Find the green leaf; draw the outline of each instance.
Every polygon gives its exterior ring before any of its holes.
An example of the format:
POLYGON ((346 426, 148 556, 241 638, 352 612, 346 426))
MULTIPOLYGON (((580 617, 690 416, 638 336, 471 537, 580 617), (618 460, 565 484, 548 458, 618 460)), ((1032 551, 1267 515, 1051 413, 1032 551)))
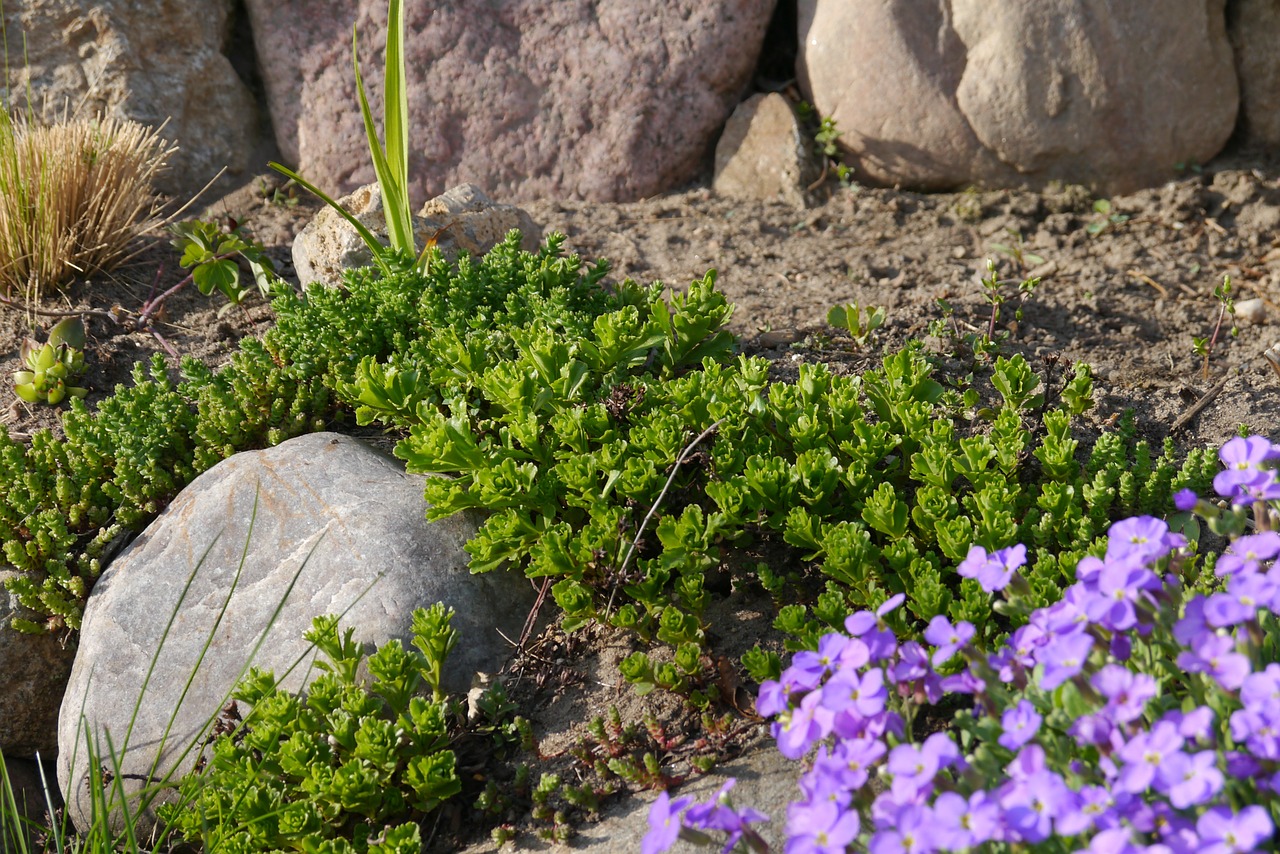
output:
POLYGON ((211 261, 197 266, 193 272, 194 281, 201 293, 207 296, 217 289, 223 293, 234 302, 238 302, 239 269, 235 262, 228 259, 217 261, 211 261))

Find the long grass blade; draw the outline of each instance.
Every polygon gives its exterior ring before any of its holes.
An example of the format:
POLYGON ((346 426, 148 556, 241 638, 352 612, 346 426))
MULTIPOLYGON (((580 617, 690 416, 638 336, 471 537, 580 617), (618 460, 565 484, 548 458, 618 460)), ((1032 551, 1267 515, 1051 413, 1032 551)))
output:
POLYGON ((292 170, 275 161, 269 161, 269 167, 291 179, 318 198, 344 218, 356 231, 369 248, 375 262, 386 276, 391 274, 391 269, 386 260, 387 249, 368 228, 330 196, 292 170))
POLYGON ((393 176, 402 190, 408 186, 408 112, 404 47, 405 10, 402 0, 390 0, 384 71, 384 125, 388 163, 393 176))
POLYGON ((415 242, 405 189, 399 182, 388 160, 387 153, 379 139, 360 71, 357 49, 357 35, 353 27, 353 61, 359 102, 373 163, 382 195, 382 201, 390 242, 393 248, 412 257, 416 256, 415 242))

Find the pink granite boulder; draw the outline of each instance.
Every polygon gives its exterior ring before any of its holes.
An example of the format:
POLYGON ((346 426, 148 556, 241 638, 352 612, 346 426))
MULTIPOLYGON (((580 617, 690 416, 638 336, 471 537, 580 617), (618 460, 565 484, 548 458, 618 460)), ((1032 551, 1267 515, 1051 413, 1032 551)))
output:
MULTIPOLYGON (((406 4, 406 49, 411 130, 411 197, 416 204, 460 183, 474 183, 491 196, 513 201, 558 197, 611 201, 634 200, 671 189, 696 177, 707 162, 718 133, 750 82, 775 0, 685 0, 640 4, 617 0, 564 0, 560 2, 461 0, 450 3, 406 4)), ((335 196, 374 180, 355 90, 351 58, 352 24, 359 26, 362 69, 375 115, 381 116, 381 72, 387 8, 386 0, 246 0, 279 149, 302 174, 335 196)))

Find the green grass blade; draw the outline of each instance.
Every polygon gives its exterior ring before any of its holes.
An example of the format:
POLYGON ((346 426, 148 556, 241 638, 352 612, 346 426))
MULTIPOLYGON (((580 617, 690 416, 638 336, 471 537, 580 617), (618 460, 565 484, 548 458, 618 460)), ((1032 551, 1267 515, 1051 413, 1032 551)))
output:
POLYGON ((408 111, 404 49, 404 8, 402 0, 390 0, 384 72, 384 129, 386 136, 387 159, 391 172, 400 188, 404 191, 408 184, 408 111))
POLYGON ((291 179, 321 200, 345 219, 356 231, 369 248, 375 261, 384 275, 391 275, 391 270, 386 259, 387 249, 370 230, 337 202, 317 187, 292 170, 275 161, 269 161, 269 167, 291 179))
POLYGON ((359 103, 373 163, 382 194, 382 201, 391 247, 412 257, 416 255, 416 251, 411 219, 404 187, 400 184, 388 160, 387 153, 379 139, 360 71, 357 49, 357 36, 353 27, 353 58, 359 103))

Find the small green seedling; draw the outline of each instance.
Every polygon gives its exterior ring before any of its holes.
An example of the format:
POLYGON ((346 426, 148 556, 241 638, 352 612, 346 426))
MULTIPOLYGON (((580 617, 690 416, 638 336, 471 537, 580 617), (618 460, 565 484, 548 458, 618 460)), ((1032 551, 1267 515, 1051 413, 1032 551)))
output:
POLYGON ((867 306, 864 310, 855 303, 834 306, 828 311, 827 322, 834 327, 848 331, 857 347, 865 347, 873 332, 882 326, 886 318, 886 310, 881 306, 867 306))
POLYGON ((1091 236, 1098 236, 1113 227, 1128 221, 1129 215, 1113 213, 1111 203, 1105 199, 1096 199, 1092 206, 1095 213, 1102 217, 1089 223, 1086 227, 1087 233, 1091 236))
MULTIPOLYGON (((268 296, 274 276, 273 266, 260 247, 245 239, 238 225, 226 231, 214 223, 195 220, 174 224, 170 227, 176 238, 170 243, 182 253, 180 264, 183 268, 191 270, 191 277, 202 294, 209 295, 216 289, 230 301, 220 310, 220 314, 241 303, 255 288, 241 285, 241 271, 235 256, 245 259, 251 271, 256 288, 264 297, 268 296)), ((147 306, 153 309, 159 302, 158 298, 147 306)))
POLYGON ((84 349, 86 335, 83 323, 77 317, 67 317, 50 329, 48 341, 43 345, 29 337, 21 344, 20 359, 28 368, 13 373, 16 394, 23 400, 30 403, 44 402, 55 406, 68 397, 83 398, 88 394, 88 389, 67 385, 84 372, 84 349))
MULTIPOLYGON (((1231 296, 1231 281, 1230 276, 1224 276, 1223 283, 1214 289, 1214 297, 1219 301, 1219 314, 1211 336, 1207 337, 1193 337, 1193 350, 1196 355, 1203 358, 1203 377, 1207 380, 1209 376, 1209 366, 1211 353, 1216 343, 1221 330, 1224 318, 1228 314, 1235 315, 1235 309, 1234 302, 1231 296)), ((1234 337, 1238 334, 1238 328, 1233 325, 1229 333, 1234 337)))
MULTIPOLYGON (((987 276, 980 281, 984 290, 984 299, 991 307, 987 332, 983 339, 974 341, 975 355, 984 355, 994 350, 996 346, 996 326, 1000 318, 1001 306, 1008 298, 1004 292, 1004 285, 1012 283, 998 278, 994 260, 987 259, 987 276)), ((1018 285, 1017 290, 1019 298, 1018 306, 1015 311, 1015 320, 1022 321, 1022 304, 1040 283, 1040 277, 1024 278, 1018 285)))
POLYGON ((1019 267, 1020 272, 1024 277, 1033 268, 1045 263, 1045 258, 1035 253, 1027 251, 1022 233, 1012 229, 1006 229, 1012 239, 1009 244, 993 244, 992 248, 996 251, 1007 256, 1019 267))

